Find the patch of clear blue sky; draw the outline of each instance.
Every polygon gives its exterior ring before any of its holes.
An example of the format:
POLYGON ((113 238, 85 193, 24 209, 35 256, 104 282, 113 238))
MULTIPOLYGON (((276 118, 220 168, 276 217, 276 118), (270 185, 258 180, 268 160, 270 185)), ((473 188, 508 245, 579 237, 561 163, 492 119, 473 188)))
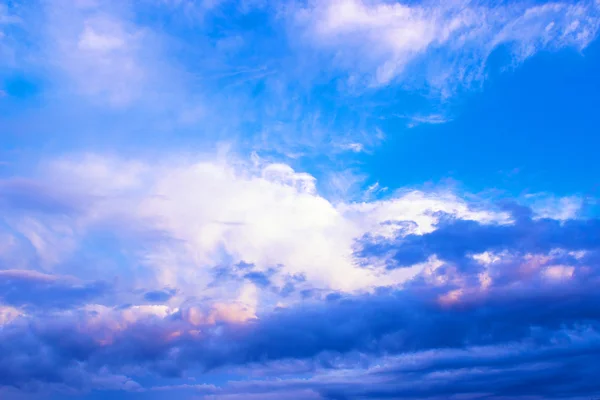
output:
POLYGON ((507 73, 492 73, 483 91, 470 94, 456 107, 453 121, 436 125, 421 125, 407 131, 402 121, 392 121, 384 127, 389 139, 375 154, 362 157, 364 168, 379 179, 382 185, 392 187, 419 184, 426 181, 436 182, 446 178, 453 178, 475 191, 493 187, 513 193, 548 191, 561 195, 580 193, 598 196, 600 171, 597 150, 600 146, 600 114, 597 108, 597 102, 600 91, 600 45, 596 42, 584 51, 583 56, 571 50, 536 55, 515 70, 507 73))

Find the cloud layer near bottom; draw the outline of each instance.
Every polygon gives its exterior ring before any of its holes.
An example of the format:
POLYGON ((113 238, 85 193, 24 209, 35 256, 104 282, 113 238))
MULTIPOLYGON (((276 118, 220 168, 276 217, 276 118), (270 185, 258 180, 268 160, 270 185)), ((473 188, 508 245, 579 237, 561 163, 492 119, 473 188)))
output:
POLYGON ((157 164, 89 156, 51 161, 33 175, 0 183, 3 215, 0 284, 0 384, 15 393, 72 393, 79 395, 104 390, 148 396, 169 391, 209 399, 262 398, 324 399, 451 398, 575 398, 600 391, 594 378, 600 371, 594 361, 600 350, 599 269, 600 221, 571 214, 547 217, 548 210, 514 203, 467 200, 448 191, 405 191, 376 202, 334 204, 319 195, 313 178, 284 165, 226 159, 157 164))

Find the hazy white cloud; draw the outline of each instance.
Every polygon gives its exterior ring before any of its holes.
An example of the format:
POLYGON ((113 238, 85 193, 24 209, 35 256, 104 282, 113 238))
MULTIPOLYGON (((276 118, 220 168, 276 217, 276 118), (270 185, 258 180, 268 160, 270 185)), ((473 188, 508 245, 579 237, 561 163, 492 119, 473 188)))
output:
POLYGON ((64 10, 53 10, 50 25, 58 58, 59 67, 65 71, 74 84, 77 91, 85 95, 100 98, 113 105, 126 105, 139 96, 146 76, 146 70, 140 57, 143 36, 143 32, 133 27, 128 27, 124 22, 113 16, 88 10, 69 10, 69 16, 64 10), (69 29, 64 29, 65 24, 69 29))
POLYGON ((66 78, 66 82, 73 91, 94 101, 120 107, 131 105, 134 101, 141 101, 163 87, 167 78, 160 75, 170 73, 170 79, 173 84, 177 81, 167 67, 166 58, 161 53, 161 44, 159 38, 148 28, 134 23, 127 2, 117 3, 104 1, 92 2, 73 2, 49 1, 43 10, 45 19, 44 33, 47 53, 59 72, 66 78))
POLYGON ((351 151, 357 153, 359 153, 365 151, 365 147, 362 143, 350 142, 352 143, 348 143, 340 145, 340 147, 344 150, 351 151))
POLYGON ((424 124, 442 124, 450 121, 451 119, 446 116, 442 114, 430 114, 425 116, 418 115, 407 117, 409 121, 407 124, 408 127, 411 128, 424 124))
POLYGON ((314 46, 332 53, 335 64, 348 71, 350 80, 376 86, 390 84, 393 80, 409 83, 423 79, 433 88, 448 96, 457 85, 468 85, 483 78, 485 65, 490 54, 500 46, 507 45, 515 63, 520 62, 539 51, 571 47, 582 50, 596 37, 600 23, 598 5, 588 1, 572 3, 558 2, 536 5, 529 5, 521 2, 496 5, 488 5, 467 1, 409 3, 380 1, 346 0, 329 0, 321 2, 310 2, 308 6, 294 11, 295 26, 299 27, 314 46))
MULTIPOLYGON (((268 274, 271 285, 281 288, 293 277, 304 277, 301 287, 329 291, 362 291, 383 285, 398 285, 418 274, 426 265, 388 272, 379 261, 366 269, 355 257, 355 242, 365 234, 391 236, 409 221, 407 233, 423 234, 434 230, 438 212, 484 222, 500 222, 508 219, 506 213, 476 207, 451 192, 409 190, 391 195, 388 199, 363 202, 348 202, 339 197, 334 202, 317 193, 314 176, 294 170, 286 164, 268 163, 257 157, 249 162, 230 155, 186 158, 178 157, 156 164, 140 161, 127 161, 115 158, 90 155, 82 157, 58 159, 44 164, 40 176, 57 190, 72 188, 79 192, 73 201, 87 201, 78 214, 58 217, 39 215, 12 219, 7 222, 34 247, 45 269, 65 263, 74 253, 89 251, 85 246, 86 236, 101 229, 109 229, 116 237, 140 237, 138 245, 124 242, 139 268, 134 275, 121 270, 122 279, 138 288, 177 288, 178 292, 168 303, 175 306, 187 295, 200 292, 224 303, 219 312, 232 318, 247 318, 271 296, 234 281, 210 287, 215 267, 243 262, 253 264, 254 273, 268 274), (142 244, 148 238, 153 241, 147 245, 142 244)), ((374 186, 367 190, 366 200, 380 189, 374 186)), ((93 279, 113 277, 96 270, 93 279)), ((86 272, 62 269, 63 273, 77 274, 86 272)))
POLYGON ((530 204, 531 207, 537 218, 550 218, 564 221, 568 219, 577 218, 583 210, 584 204, 584 198, 577 196, 558 197, 544 193, 525 195, 525 201, 530 204))
POLYGON ((0 305, 0 329, 3 325, 11 322, 23 314, 17 309, 13 307, 0 305))

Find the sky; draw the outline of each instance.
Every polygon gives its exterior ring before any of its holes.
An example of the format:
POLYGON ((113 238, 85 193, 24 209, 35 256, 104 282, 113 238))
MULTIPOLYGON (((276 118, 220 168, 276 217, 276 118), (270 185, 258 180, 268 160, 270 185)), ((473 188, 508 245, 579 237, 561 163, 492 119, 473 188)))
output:
POLYGON ((0 0, 0 398, 10 400, 100 399, 265 400, 443 400, 578 400, 600 398, 600 160, 600 112, 600 0, 0 0))

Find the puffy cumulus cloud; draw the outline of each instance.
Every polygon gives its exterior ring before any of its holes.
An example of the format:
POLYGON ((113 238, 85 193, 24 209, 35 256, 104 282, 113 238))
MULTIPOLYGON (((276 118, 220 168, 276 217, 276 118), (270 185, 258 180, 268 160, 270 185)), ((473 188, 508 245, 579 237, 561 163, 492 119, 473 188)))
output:
POLYGON ((334 64, 348 71, 350 83, 365 83, 369 85, 384 85, 397 81, 424 79, 430 87, 448 94, 461 85, 469 85, 483 78, 487 61, 493 51, 502 46, 509 48, 513 63, 519 63, 539 51, 570 47, 580 50, 586 47, 597 35, 600 19, 598 4, 590 1, 532 4, 528 2, 489 4, 471 1, 454 1, 444 2, 432 1, 416 2, 345 0, 312 1, 306 6, 292 9, 294 22, 309 42, 322 49, 334 53, 334 64))
POLYGON ((69 226, 69 247, 50 267, 39 263, 43 258, 30 257, 23 267, 0 270, 1 327, 0 332, 0 384, 19 389, 149 391, 152 387, 143 382, 146 376, 178 381, 192 373, 218 374, 243 371, 252 379, 209 387, 194 384, 156 386, 156 390, 188 390, 200 396, 222 398, 279 396, 283 393, 297 393, 299 398, 380 398, 487 394, 497 398, 530 395, 533 382, 548 382, 544 393, 561 393, 567 397, 599 390, 593 381, 583 379, 599 372, 587 356, 597 353, 599 318, 598 301, 600 224, 597 219, 548 217, 545 210, 459 195, 450 191, 401 190, 384 199, 358 203, 332 202, 319 194, 314 177, 283 164, 269 163, 255 156, 249 162, 229 155, 181 158, 155 163, 91 155, 48 161, 27 180, 4 181, 2 195, 4 212, 2 230, 14 242, 2 249, 4 263, 16 254, 39 253, 32 237, 20 232, 23 219, 40 227, 69 226), (513 381, 516 371, 527 386, 513 381), (566 379, 552 379, 567 370, 566 379))
MULTIPOLYGON (((332 203, 317 193, 314 178, 308 174, 296 172, 287 165, 267 163, 258 159, 248 162, 226 157, 163 163, 158 165, 97 156, 87 156, 82 158, 63 159, 44 164, 42 176, 52 193, 45 189, 36 196, 28 183, 26 196, 37 199, 36 209, 45 212, 37 214, 28 213, 25 219, 41 233, 58 225, 70 234, 60 243, 71 244, 71 253, 85 250, 78 247, 85 236, 109 227, 121 238, 135 237, 139 251, 134 255, 145 268, 144 284, 152 290, 162 290, 165 286, 180 289, 197 290, 198 282, 209 283, 220 265, 233 265, 245 262, 254 266, 243 274, 254 283, 284 286, 292 277, 301 277, 314 288, 349 291, 369 289, 377 285, 400 283, 411 276, 397 277, 358 265, 354 252, 355 241, 367 233, 392 233, 408 221, 412 232, 421 233, 431 231, 440 211, 464 219, 484 222, 501 221, 508 218, 506 212, 479 208, 451 193, 426 193, 418 190, 401 192, 387 200, 367 203, 332 203), (75 214, 65 216, 63 211, 79 203, 85 199, 75 214), (57 208, 57 198, 67 199, 57 208), (66 196, 62 188, 71 188, 66 196)), ((19 188, 5 192, 5 203, 25 206, 23 189, 12 182, 6 183, 19 188)), ((10 225, 18 228, 24 225, 17 217, 10 225)), ((225 293, 237 290, 228 286, 225 293)))

